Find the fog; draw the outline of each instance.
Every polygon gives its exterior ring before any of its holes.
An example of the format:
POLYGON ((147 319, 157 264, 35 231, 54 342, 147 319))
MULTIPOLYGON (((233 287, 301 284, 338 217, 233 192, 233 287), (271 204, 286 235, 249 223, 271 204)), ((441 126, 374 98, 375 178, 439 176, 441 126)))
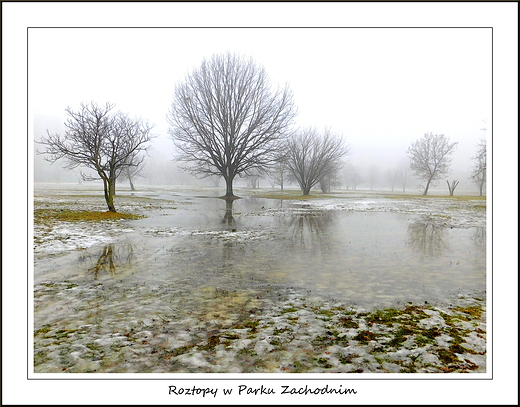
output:
MULTIPOLYGON (((304 29, 247 28, 221 29, 168 29, 36 28, 29 30, 29 82, 30 118, 36 142, 47 132, 63 134, 67 106, 77 110, 81 102, 115 103, 117 110, 146 119, 155 124, 153 140, 143 175, 136 183, 155 184, 194 184, 213 185, 212 179, 200 180, 177 169, 173 143, 168 136, 167 112, 172 101, 174 88, 192 70, 199 67, 203 59, 227 51, 249 56, 265 68, 274 88, 289 83, 299 113, 293 127, 309 126, 326 127, 343 136, 352 149, 345 161, 348 168, 354 168, 363 179, 356 188, 389 190, 388 173, 402 164, 409 144, 429 132, 440 133, 459 143, 453 156, 450 178, 460 180, 458 190, 474 194, 479 190, 470 178, 478 142, 487 136, 491 115, 491 31, 487 29, 448 29, 436 28, 368 29, 326 28, 304 29), (76 44, 104 44, 95 51, 97 63, 85 63, 85 49, 76 44)), ((79 170, 61 170, 62 163, 50 164, 37 154, 34 159, 34 182, 79 182, 79 170)), ((419 192, 419 181, 410 179, 407 191, 419 192)), ((447 191, 446 180, 441 180, 437 186, 440 191, 447 191)), ((340 180, 336 188, 347 188, 340 180)), ((261 181, 264 187, 270 185, 266 179, 261 181)))

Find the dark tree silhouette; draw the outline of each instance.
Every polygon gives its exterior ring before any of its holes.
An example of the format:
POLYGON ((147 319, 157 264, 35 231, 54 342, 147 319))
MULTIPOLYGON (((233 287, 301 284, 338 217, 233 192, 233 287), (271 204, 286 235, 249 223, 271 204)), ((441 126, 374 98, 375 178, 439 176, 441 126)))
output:
POLYGON ((120 174, 118 180, 128 180, 130 185, 131 191, 135 191, 136 189, 134 183, 135 178, 143 176, 142 172, 144 168, 144 155, 136 154, 128 159, 129 164, 125 168, 120 174))
POLYGON ((350 153, 350 148, 341 137, 332 133, 327 129, 321 134, 314 128, 308 128, 293 135, 288 143, 287 162, 288 167, 298 183, 304 195, 309 195, 312 188, 319 182, 330 175, 332 171, 337 171, 341 165, 341 158, 350 153))
POLYGON ((152 127, 140 118, 132 119, 127 115, 120 112, 113 113, 114 104, 108 103, 101 107, 92 102, 88 104, 82 103, 78 111, 74 111, 70 107, 66 109, 69 117, 65 123, 66 130, 63 136, 58 134, 50 134, 47 130, 47 136, 42 137, 38 143, 44 145, 45 149, 37 153, 47 155, 46 160, 53 163, 62 158, 66 160, 65 168, 72 169, 81 166, 94 170, 100 178, 82 174, 84 180, 102 179, 104 186, 104 195, 109 211, 116 212, 114 201, 116 180, 126 168, 138 165, 137 153, 148 150, 146 143, 152 139, 150 132, 152 127))
POLYGON ((422 195, 427 195, 430 185, 439 179, 447 175, 449 172, 451 161, 450 155, 453 153, 458 142, 450 143, 449 138, 442 134, 426 133, 422 138, 412 143, 410 147, 406 151, 410 158, 410 167, 418 178, 426 182, 425 190, 422 195))
POLYGON ((448 180, 446 181, 448 186, 450 196, 453 196, 456 188, 459 183, 459 181, 455 180, 453 180, 451 184, 450 184, 448 180))
POLYGON ((179 158, 184 164, 184 169, 202 177, 215 175, 224 177, 226 185, 226 198, 234 199, 233 182, 236 176, 253 174, 257 171, 264 171, 275 163, 296 112, 292 99, 292 94, 288 87, 272 91, 265 70, 251 59, 246 59, 230 52, 222 55, 215 55, 209 60, 204 60, 199 68, 188 74, 184 81, 177 85, 168 118, 170 126, 169 133, 180 153, 179 158))

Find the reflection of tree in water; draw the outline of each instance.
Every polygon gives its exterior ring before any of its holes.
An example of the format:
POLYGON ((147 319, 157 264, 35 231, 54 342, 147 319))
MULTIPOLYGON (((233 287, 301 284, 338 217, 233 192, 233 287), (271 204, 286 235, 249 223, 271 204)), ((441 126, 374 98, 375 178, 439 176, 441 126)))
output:
POLYGON ((226 204, 226 208, 224 217, 222 221, 222 223, 226 224, 232 231, 236 230, 236 225, 235 221, 233 217, 233 205, 234 199, 225 199, 226 204))
POLYGON ((288 229, 291 233, 292 240, 294 245, 303 248, 325 251, 330 249, 330 240, 327 232, 332 222, 333 217, 331 211, 322 211, 318 212, 298 213, 293 214, 288 225, 288 229))
POLYGON ((423 254, 431 256, 440 256, 444 250, 448 249, 448 245, 444 240, 446 232, 446 228, 438 224, 434 219, 429 216, 424 216, 419 219, 412 222, 408 227, 408 244, 415 250, 423 254))
POLYGON ((486 250, 486 227, 477 227, 472 237, 472 239, 477 247, 478 248, 484 251, 486 250))
POLYGON ((117 252, 114 248, 114 244, 109 244, 104 247, 97 261, 93 266, 88 268, 87 272, 88 274, 92 273, 96 279, 102 273, 106 273, 114 276, 117 272, 117 268, 130 265, 132 263, 134 255, 133 248, 131 244, 126 245, 126 247, 121 247, 117 252))

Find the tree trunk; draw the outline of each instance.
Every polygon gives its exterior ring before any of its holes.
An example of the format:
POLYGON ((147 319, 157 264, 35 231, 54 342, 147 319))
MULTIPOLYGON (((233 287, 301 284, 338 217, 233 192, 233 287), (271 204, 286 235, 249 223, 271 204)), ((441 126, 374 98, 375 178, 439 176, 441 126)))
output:
POLYGON ((451 186, 449 182, 447 179, 448 189, 449 187, 449 192, 450 196, 452 196, 454 195, 454 191, 459 182, 456 180, 452 181, 452 182, 451 186))
POLYGON ((431 177, 427 182, 425 189, 423 193, 423 195, 427 195, 431 180, 431 177))
POLYGON ((320 181, 320 187, 322 192, 325 193, 329 193, 330 191, 330 179, 323 177, 320 181))
POLYGON ((233 178, 229 177, 227 178, 225 178, 226 184, 226 192, 225 197, 228 198, 234 198, 235 196, 233 193, 233 178))
POLYGON ((104 185, 104 192, 105 198, 108 208, 109 212, 117 212, 114 205, 115 187, 115 179, 109 179, 103 179, 104 185))
POLYGON ((129 181, 130 187, 131 187, 131 191, 135 191, 135 188, 131 178, 130 167, 127 166, 126 169, 126 174, 129 181))

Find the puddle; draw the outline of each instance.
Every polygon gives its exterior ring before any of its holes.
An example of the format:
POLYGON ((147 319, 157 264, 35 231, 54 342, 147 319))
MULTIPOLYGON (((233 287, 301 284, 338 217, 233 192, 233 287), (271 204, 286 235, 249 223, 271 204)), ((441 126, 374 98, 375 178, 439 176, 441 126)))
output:
POLYGON ((189 278, 192 287, 207 286, 227 290, 262 290, 269 285, 294 286, 312 293, 367 307, 390 306, 409 301, 433 301, 442 300, 459 291, 485 290, 486 276, 485 229, 477 227, 455 228, 444 226, 434 216, 384 212, 362 212, 314 209, 306 204, 298 204, 258 198, 236 200, 231 207, 224 200, 215 198, 194 198, 195 205, 179 205, 179 209, 163 212, 145 219, 124 223, 134 232, 126 232, 113 242, 50 259, 35 267, 35 283, 51 278, 88 280, 111 277, 119 279, 121 284, 133 284, 137 281, 149 284, 161 284, 189 278))
MULTIPOLYGON (((435 200, 411 204, 409 200, 355 199, 299 201, 247 198, 228 203, 209 191, 173 191, 158 189, 118 197, 117 204, 126 211, 149 216, 138 220, 108 223, 64 222, 35 225, 34 290, 35 372, 209 372, 284 371, 285 362, 297 360, 295 355, 308 358, 309 334, 322 341, 330 323, 322 319, 345 306, 368 309, 450 301, 459 293, 482 292, 486 290, 486 238, 485 213, 473 210, 470 203, 456 213, 450 209, 451 202, 435 200), (279 352, 269 351, 286 340, 288 345, 279 352), (303 330, 293 334, 292 328, 303 330)), ((63 207, 84 210, 104 203, 93 195, 80 200, 58 188, 35 199, 39 206, 54 207, 53 196, 59 192, 65 197, 59 202, 63 207)), ((339 371, 350 371, 349 364, 337 363, 339 371)))

